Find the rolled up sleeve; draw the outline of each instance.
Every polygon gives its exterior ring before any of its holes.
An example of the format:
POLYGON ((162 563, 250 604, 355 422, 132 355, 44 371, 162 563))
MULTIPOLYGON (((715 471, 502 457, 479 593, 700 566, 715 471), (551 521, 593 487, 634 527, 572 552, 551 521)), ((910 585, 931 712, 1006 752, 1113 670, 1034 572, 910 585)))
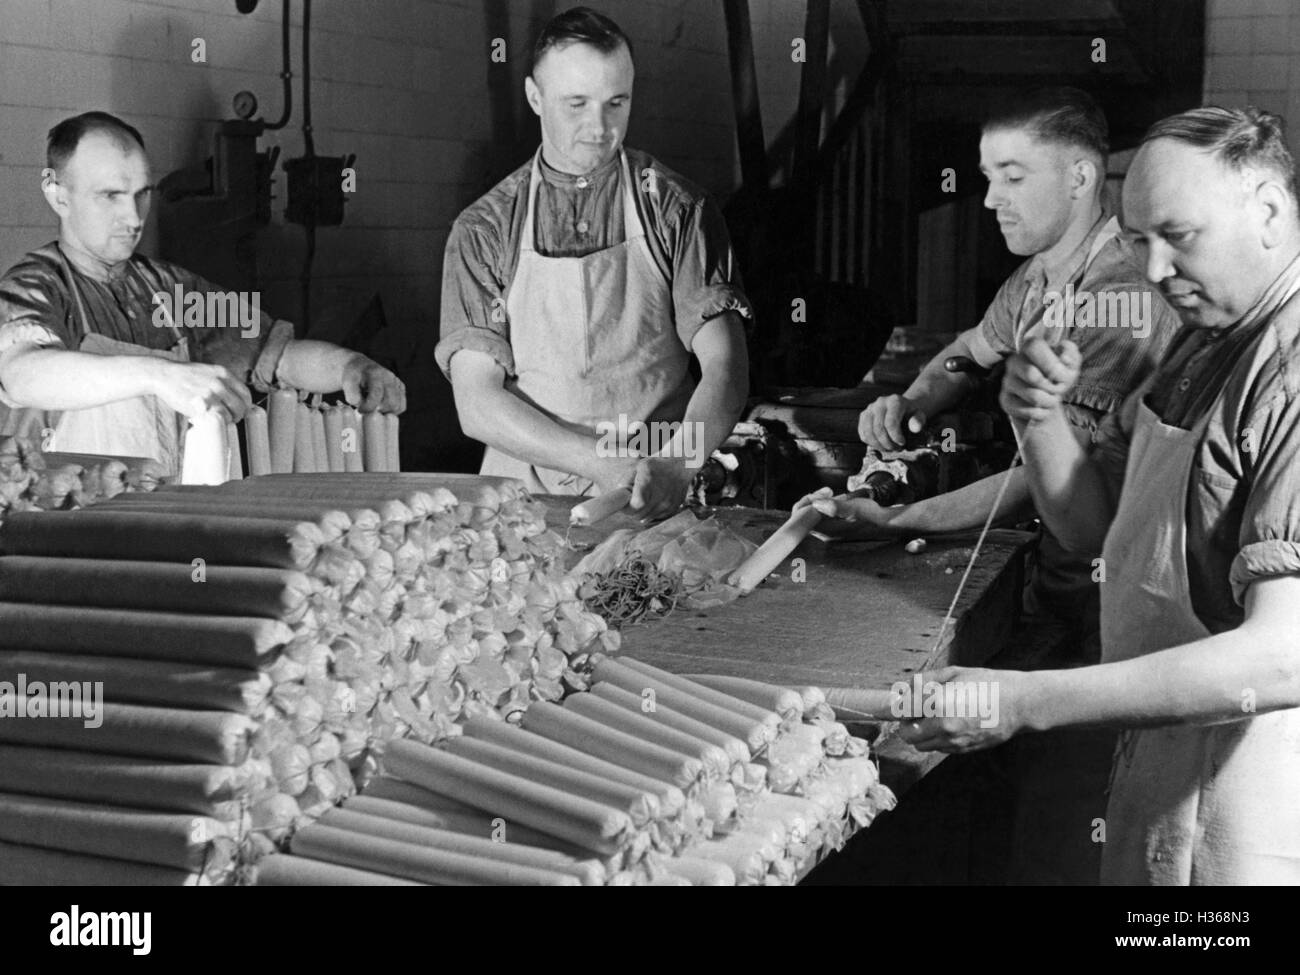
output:
MULTIPOLYGON (((0 368, 7 361, 11 352, 18 347, 34 345, 42 347, 67 348, 66 309, 59 293, 49 275, 33 267, 29 269, 17 268, 0 281, 0 368)), ((6 396, 4 388, 0 384, 0 403, 11 408, 19 405, 6 396)))
POLYGON ((440 340, 435 348, 435 359, 439 368, 450 378, 450 361, 456 352, 467 349, 488 354, 512 377, 516 372, 509 338, 509 324, 506 306, 506 290, 496 271, 498 246, 486 226, 477 226, 458 218, 449 236, 444 257, 440 323, 440 340))
POLYGON ((1278 397, 1274 403, 1246 422, 1241 433, 1242 453, 1250 462, 1249 489, 1241 523, 1238 552, 1231 565, 1230 578, 1234 600, 1243 605, 1246 589, 1260 578, 1300 573, 1300 397, 1289 394, 1278 397))
POLYGON ((1019 313, 1019 303, 1014 296, 1023 297, 1024 286, 1023 271, 1019 269, 1001 285, 977 327, 962 334, 972 356, 979 365, 986 369, 991 368, 1015 351, 1015 330, 1017 317, 1019 313))
POLYGON ((707 321, 727 311, 735 311, 745 319, 752 320, 752 309, 746 297, 727 228, 721 211, 705 196, 683 211, 672 253, 673 269, 672 292, 677 333, 684 346, 690 350, 696 334, 707 321))

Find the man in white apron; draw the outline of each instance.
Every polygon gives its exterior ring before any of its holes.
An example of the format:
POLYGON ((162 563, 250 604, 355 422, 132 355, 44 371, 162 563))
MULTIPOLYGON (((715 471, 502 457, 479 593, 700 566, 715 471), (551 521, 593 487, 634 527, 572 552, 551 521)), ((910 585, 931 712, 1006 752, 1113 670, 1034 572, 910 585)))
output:
POLYGON ((990 745, 1018 731, 1082 725, 1123 727, 1103 830, 1102 882, 1121 884, 1300 884, 1300 555, 1300 380, 1300 220, 1294 168, 1278 116, 1257 111, 1202 108, 1160 121, 1148 131, 1124 187, 1125 225, 1146 251, 1148 277, 1161 285, 1185 325, 1154 375, 1101 430, 1091 458, 1068 433, 1059 404, 1078 372, 1078 349, 1033 340, 1009 367, 1002 400, 1021 432, 1035 502, 1065 543, 1086 548, 1104 537, 1102 597, 1103 664, 1093 667, 1025 674, 951 669, 930 679, 998 682, 1002 720, 987 730, 955 718, 922 721, 906 729, 918 747, 957 750, 990 745))
POLYGON ((519 477, 535 492, 583 495, 631 487, 633 509, 645 519, 663 516, 682 504, 692 475, 731 431, 747 396, 747 366, 742 319, 749 314, 721 215, 701 191, 642 152, 623 147, 634 76, 630 42, 614 22, 581 7, 557 16, 539 35, 525 92, 541 121, 542 145, 532 158, 459 216, 447 243, 438 362, 452 381, 462 428, 487 445, 481 473, 519 477), (701 380, 697 388, 688 370, 692 354, 700 361, 701 380), (643 423, 657 435, 637 437, 643 423))
POLYGON ((361 355, 322 342, 293 340, 292 325, 270 318, 241 296, 239 322, 178 320, 177 294, 209 294, 214 286, 186 270, 135 254, 149 208, 152 176, 139 132, 107 113, 91 112, 63 121, 50 132, 42 189, 60 224, 58 241, 30 253, 0 279, 0 434, 22 434, 46 450, 142 457, 158 461, 165 475, 179 474, 186 419, 213 409, 237 421, 251 402, 246 382, 265 393, 276 383, 314 392, 344 391, 361 408, 400 412, 405 406, 403 385, 389 371, 361 355))

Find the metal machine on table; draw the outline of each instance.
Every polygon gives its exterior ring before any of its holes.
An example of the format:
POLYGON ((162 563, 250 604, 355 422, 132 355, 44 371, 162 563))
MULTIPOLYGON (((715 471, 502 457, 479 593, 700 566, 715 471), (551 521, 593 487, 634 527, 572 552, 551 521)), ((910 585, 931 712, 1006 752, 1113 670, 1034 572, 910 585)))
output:
POLYGON ((996 377, 965 359, 945 363, 951 371, 968 373, 984 381, 959 407, 931 418, 922 432, 911 438, 904 451, 881 453, 866 447, 857 435, 858 417, 876 398, 903 391, 937 348, 923 345, 921 354, 890 354, 894 349, 917 343, 912 339, 893 341, 859 386, 851 388, 775 388, 751 404, 744 418, 704 466, 692 485, 695 500, 710 507, 735 505, 771 509, 788 509, 802 496, 826 486, 838 493, 868 487, 872 498, 885 505, 904 503, 951 491, 1006 468, 1015 450, 1014 438, 1004 415, 996 403, 996 377))

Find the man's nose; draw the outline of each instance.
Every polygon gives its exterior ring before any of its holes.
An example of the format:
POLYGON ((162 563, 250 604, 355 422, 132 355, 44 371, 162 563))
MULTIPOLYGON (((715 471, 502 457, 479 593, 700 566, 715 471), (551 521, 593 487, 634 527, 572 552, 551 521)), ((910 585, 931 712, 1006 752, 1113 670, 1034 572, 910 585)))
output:
POLYGON ((987 209, 995 210, 1005 202, 1005 195, 998 189, 994 183, 990 182, 984 198, 983 204, 987 209))
POLYGON ((1152 284, 1159 284, 1165 279, 1175 275, 1170 249, 1163 242, 1148 246, 1148 250, 1146 262, 1146 276, 1152 284))

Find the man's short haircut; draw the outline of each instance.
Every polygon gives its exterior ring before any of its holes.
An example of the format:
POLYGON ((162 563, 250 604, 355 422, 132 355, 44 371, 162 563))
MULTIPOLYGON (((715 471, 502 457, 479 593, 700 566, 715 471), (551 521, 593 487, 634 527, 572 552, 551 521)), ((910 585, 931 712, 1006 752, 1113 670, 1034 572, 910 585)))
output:
POLYGON ((1108 124, 1104 113, 1093 97, 1081 89, 1065 86, 1026 89, 1016 93, 993 110, 984 123, 982 132, 1011 129, 1027 131, 1040 141, 1083 149, 1098 157, 1104 167, 1109 150, 1108 124))
POLYGON ((530 69, 532 75, 544 55, 552 49, 563 49, 575 43, 583 43, 591 46, 605 54, 612 54, 624 45, 632 57, 632 42, 613 20, 585 6, 577 6, 557 15, 545 25, 535 41, 530 69))
POLYGON ((130 147, 132 142, 143 151, 144 141, 138 130, 118 117, 102 111, 91 111, 64 120, 55 125, 48 133, 46 166, 60 174, 82 139, 87 135, 96 132, 105 133, 117 139, 124 148, 130 147))
POLYGON ((1212 152, 1226 166, 1238 172, 1248 168, 1266 170, 1280 181, 1293 200, 1300 200, 1297 187, 1295 162, 1286 144, 1284 118, 1251 106, 1238 109, 1207 106, 1194 109, 1162 119, 1151 126, 1143 136, 1143 144, 1162 138, 1171 139, 1212 152))

